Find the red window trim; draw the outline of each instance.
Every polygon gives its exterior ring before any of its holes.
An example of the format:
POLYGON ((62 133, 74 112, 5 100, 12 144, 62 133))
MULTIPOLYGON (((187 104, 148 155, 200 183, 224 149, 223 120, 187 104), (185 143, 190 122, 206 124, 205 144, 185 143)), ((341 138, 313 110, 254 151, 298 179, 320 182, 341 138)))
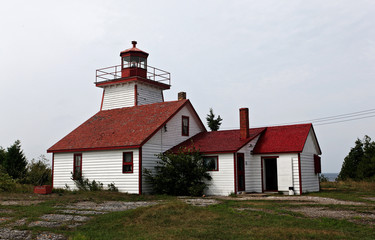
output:
POLYGON ((73 180, 74 180, 78 179, 76 177, 76 171, 75 173, 76 165, 76 156, 80 156, 80 176, 78 177, 82 177, 82 153, 77 153, 73 155, 73 180))
POLYGON ((122 163, 122 173, 133 173, 134 169, 133 160, 133 152, 123 152, 122 163), (125 154, 131 154, 131 162, 124 162, 125 158, 125 154), (130 171, 126 171, 124 170, 124 166, 128 166, 130 165, 132 170, 130 171))
POLYGON ((219 171, 218 156, 203 156, 203 161, 205 157, 206 158, 216 158, 216 167, 218 167, 214 170, 206 170, 208 171, 212 171, 216 172, 219 171))
POLYGON ((181 126, 182 126, 181 132, 182 136, 189 136, 189 116, 182 116, 181 126), (187 133, 184 132, 184 119, 187 119, 187 133))

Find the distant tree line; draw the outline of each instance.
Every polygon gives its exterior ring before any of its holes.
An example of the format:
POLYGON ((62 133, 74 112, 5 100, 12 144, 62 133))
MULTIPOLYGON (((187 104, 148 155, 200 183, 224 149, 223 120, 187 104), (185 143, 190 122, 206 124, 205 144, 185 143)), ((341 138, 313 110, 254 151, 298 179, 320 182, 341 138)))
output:
POLYGON ((358 181, 362 180, 371 181, 375 181, 375 142, 371 141, 370 137, 366 135, 362 140, 358 139, 355 142, 355 146, 351 149, 349 153, 345 158, 340 172, 338 176, 338 180, 345 180, 350 179, 358 181))
POLYGON ((42 185, 51 183, 51 168, 49 167, 48 160, 43 154, 37 160, 33 159, 28 164, 28 162, 21 148, 21 142, 18 140, 11 146, 6 149, 0 147, 0 191, 6 191, 11 190, 11 186, 17 183, 23 184, 42 185))

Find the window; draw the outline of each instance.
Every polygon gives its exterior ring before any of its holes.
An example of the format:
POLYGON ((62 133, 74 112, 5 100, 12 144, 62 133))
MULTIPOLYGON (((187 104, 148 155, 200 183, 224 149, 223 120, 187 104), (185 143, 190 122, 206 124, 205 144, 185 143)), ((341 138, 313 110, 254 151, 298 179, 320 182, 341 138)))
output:
POLYGON ((73 165, 73 180, 75 180, 82 177, 82 154, 74 154, 73 165))
POLYGON ((218 171, 218 157, 216 156, 207 156, 203 157, 203 162, 205 166, 206 168, 207 166, 208 171, 218 171))
POLYGON ((321 157, 317 155, 314 154, 314 162, 315 174, 321 173, 321 157))
POLYGON ((133 153, 131 152, 124 152, 123 155, 123 173, 133 173, 133 153))
POLYGON ((182 116, 182 136, 189 136, 189 117, 187 116, 182 116))

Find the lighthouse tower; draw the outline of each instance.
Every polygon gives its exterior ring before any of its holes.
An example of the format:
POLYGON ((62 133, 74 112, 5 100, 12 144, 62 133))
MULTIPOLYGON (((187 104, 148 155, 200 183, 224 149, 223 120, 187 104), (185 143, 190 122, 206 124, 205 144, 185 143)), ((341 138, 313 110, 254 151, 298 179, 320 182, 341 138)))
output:
POLYGON ((148 65, 147 60, 149 54, 141 50, 136 47, 137 41, 132 41, 133 47, 123 51, 120 54, 121 60, 121 64, 96 70, 96 81, 95 83, 97 87, 103 88, 103 95, 101 105, 101 110, 107 110, 119 108, 139 106, 142 105, 156 103, 164 101, 163 94, 163 90, 170 89, 170 73, 165 71, 148 65))

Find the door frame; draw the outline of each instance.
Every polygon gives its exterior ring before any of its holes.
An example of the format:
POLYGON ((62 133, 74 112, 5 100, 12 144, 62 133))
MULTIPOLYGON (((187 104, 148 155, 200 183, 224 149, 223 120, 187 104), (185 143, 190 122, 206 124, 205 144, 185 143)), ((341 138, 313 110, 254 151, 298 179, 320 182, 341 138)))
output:
POLYGON ((277 158, 278 160, 279 156, 262 156, 261 159, 261 172, 262 188, 262 192, 278 192, 278 182, 277 183, 277 190, 266 190, 265 181, 265 163, 264 163, 266 159, 276 159, 276 181, 278 181, 278 177, 277 166, 277 158))
POLYGON ((243 153, 237 153, 236 156, 236 170, 235 168, 237 175, 236 173, 236 177, 237 187, 236 192, 241 192, 246 190, 245 179, 245 154, 243 153), (240 156, 242 156, 243 165, 243 169, 241 172, 239 169, 240 164, 239 163, 240 156), (243 178, 243 188, 240 189, 240 176, 244 177, 243 178))

